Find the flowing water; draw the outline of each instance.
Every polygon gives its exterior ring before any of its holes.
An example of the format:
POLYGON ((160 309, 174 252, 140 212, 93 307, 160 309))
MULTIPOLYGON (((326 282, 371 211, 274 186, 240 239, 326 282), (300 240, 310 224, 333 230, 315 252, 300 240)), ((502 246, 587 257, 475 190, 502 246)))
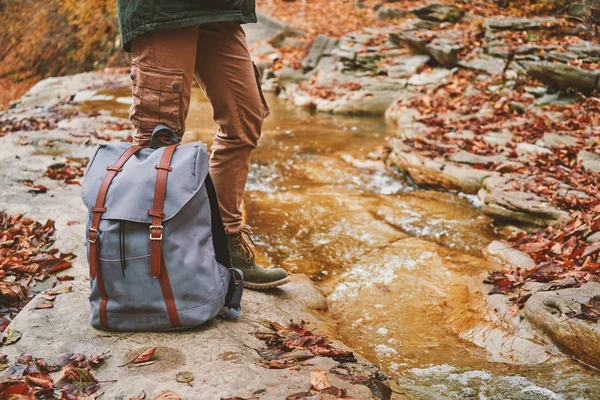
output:
MULTIPOLYGON (((482 274, 498 267, 481 256, 481 250, 490 242, 504 233, 478 211, 475 197, 416 188, 402 174, 387 171, 381 162, 368 157, 396 129, 381 118, 356 117, 315 114, 289 106, 273 96, 267 96, 272 110, 271 116, 266 120, 259 146, 254 152, 245 200, 247 223, 254 229, 263 265, 279 265, 292 272, 305 273, 318 283, 328 296, 331 312, 337 323, 340 337, 398 381, 397 391, 416 399, 600 399, 600 374, 563 357, 553 357, 540 345, 517 344, 507 350, 504 343, 512 339, 489 319, 479 291, 482 274), (531 365, 547 359, 546 363, 531 365)), ((212 121, 212 110, 200 90, 194 88, 185 141, 202 141, 210 146, 217 127, 212 121)), ((106 92, 115 99, 83 103, 83 111, 108 110, 118 116, 127 117, 129 91, 106 92)))

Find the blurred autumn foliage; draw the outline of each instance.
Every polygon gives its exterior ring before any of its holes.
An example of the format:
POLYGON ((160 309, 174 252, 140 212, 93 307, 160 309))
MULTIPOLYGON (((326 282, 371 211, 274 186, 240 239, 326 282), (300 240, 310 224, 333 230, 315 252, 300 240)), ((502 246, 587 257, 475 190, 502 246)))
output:
POLYGON ((118 42, 118 25, 116 7, 116 0, 50 0, 42 2, 31 0, 0 0, 0 88, 0 109, 5 108, 10 100, 18 98, 36 82, 46 77, 69 74, 101 68, 110 65, 121 65, 127 62, 118 42))

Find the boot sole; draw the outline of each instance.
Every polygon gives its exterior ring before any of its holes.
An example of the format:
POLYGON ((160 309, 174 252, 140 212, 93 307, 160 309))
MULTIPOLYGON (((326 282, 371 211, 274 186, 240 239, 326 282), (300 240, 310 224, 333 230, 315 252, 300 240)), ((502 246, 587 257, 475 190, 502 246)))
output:
POLYGON ((250 289, 263 290, 272 288, 280 286, 290 282, 290 277, 285 278, 277 281, 265 283, 260 283, 244 282, 244 287, 250 289))

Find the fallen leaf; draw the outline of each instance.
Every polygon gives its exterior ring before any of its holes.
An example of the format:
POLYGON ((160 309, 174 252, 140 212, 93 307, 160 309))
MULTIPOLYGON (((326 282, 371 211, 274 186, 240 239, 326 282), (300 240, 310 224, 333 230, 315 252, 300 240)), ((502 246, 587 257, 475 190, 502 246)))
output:
POLYGON ((43 388, 52 388, 53 384, 52 378, 48 374, 37 372, 32 372, 34 373, 30 373, 26 376, 26 380, 32 384, 32 385, 37 386, 43 388))
POLYGON ((60 286, 45 292, 49 295, 55 295, 72 292, 73 288, 73 286, 60 286))
POLYGON ((316 390, 321 390, 329 388, 331 386, 328 380, 327 372, 320 369, 316 369, 311 371, 310 380, 311 386, 316 390))
POLYGON ((130 361, 118 367, 122 367, 132 363, 138 364, 143 363, 145 363, 149 361, 154 357, 156 349, 156 347, 154 347, 146 350, 136 357, 130 361))
POLYGON ((52 308, 54 307, 54 303, 47 301, 46 302, 42 302, 38 304, 33 308, 35 309, 45 309, 52 308))
POLYGON ((191 372, 187 371, 182 371, 184 372, 179 372, 176 374, 176 378, 177 382, 184 383, 188 384, 188 385, 192 386, 191 383, 194 379, 193 375, 191 372))
POLYGON ((181 400, 181 397, 175 393, 169 390, 164 390, 166 391, 161 392, 158 396, 153 399, 155 400, 181 400))
POLYGON ((14 330, 8 329, 7 329, 2 336, 1 341, 2 345, 9 345, 15 343, 21 339, 22 334, 19 332, 14 330))

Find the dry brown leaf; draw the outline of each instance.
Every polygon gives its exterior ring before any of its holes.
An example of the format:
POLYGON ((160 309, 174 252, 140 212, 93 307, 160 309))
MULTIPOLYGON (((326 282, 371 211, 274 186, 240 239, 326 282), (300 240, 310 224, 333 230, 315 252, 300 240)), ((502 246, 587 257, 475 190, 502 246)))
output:
POLYGON ((137 364, 147 363, 147 362, 151 361, 155 354, 156 348, 157 347, 153 347, 146 350, 130 361, 120 366, 121 367, 125 366, 132 363, 137 364))
POLYGON ((38 372, 31 372, 33 373, 29 373, 26 377, 26 380, 32 384, 32 385, 37 386, 43 388, 50 388, 53 386, 53 382, 51 377, 47 374, 38 372))
POLYGON ((153 399, 155 400, 181 400, 181 397, 175 393, 169 390, 167 390, 162 392, 158 395, 158 396, 153 399))
POLYGON ((331 387, 328 378, 328 372, 320 369, 316 369, 311 371, 310 379, 311 385, 315 390, 323 390, 331 387))

